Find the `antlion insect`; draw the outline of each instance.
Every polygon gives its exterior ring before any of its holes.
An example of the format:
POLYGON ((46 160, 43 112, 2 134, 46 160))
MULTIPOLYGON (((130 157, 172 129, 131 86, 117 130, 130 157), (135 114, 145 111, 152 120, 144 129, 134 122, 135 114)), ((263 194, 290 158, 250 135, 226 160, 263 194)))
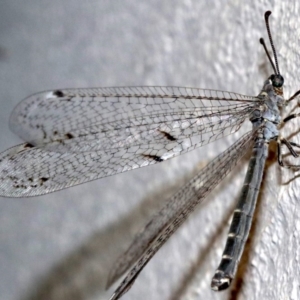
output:
POLYGON ((265 22, 274 57, 275 65, 269 54, 263 39, 259 39, 275 72, 264 83, 261 91, 258 96, 246 96, 230 92, 180 87, 119 87, 84 89, 69 89, 41 92, 28 97, 15 108, 10 119, 11 129, 27 142, 11 148, 0 154, 0 195, 7 197, 25 197, 45 194, 110 175, 161 162, 209 143, 237 131, 245 120, 251 120, 252 129, 212 161, 197 175, 177 192, 167 203, 150 221, 136 238, 128 249, 117 261, 109 276, 108 286, 114 282, 129 269, 131 269, 112 296, 111 300, 119 299, 128 290, 147 263, 196 207, 235 166, 248 149, 252 147, 252 153, 243 187, 234 213, 222 259, 213 277, 211 285, 213 290, 218 291, 228 288, 235 275, 250 229, 268 151, 269 142, 273 140, 278 144, 278 161, 281 167, 299 169, 299 165, 287 165, 282 162, 281 148, 283 143, 294 157, 298 156, 293 148, 300 146, 281 137, 279 133, 279 126, 299 116, 300 114, 292 114, 281 120, 280 110, 299 95, 299 90, 286 101, 283 96, 283 86, 284 80, 280 73, 268 21, 271 11, 266 11, 265 22))

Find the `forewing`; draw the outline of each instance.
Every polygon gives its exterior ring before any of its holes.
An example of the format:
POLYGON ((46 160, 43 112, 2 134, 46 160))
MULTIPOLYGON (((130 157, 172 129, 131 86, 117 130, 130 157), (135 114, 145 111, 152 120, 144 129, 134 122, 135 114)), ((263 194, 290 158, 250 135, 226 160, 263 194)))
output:
POLYGON ((218 91, 170 87, 127 87, 122 88, 75 89, 45 92, 33 95, 22 101, 13 111, 10 121, 11 128, 28 143, 11 148, 0 154, 0 176, 1 180, 0 195, 14 197, 41 195, 92 180, 160 162, 191 150, 238 130, 242 123, 259 103, 258 98, 218 91))
POLYGON ((211 141, 238 130, 241 124, 258 103, 257 98, 219 91, 173 87, 125 87, 121 88, 75 89, 45 92, 33 95, 22 101, 13 111, 10 121, 11 129, 25 141, 48 150, 60 152, 86 152, 100 150, 107 150, 107 148, 122 148, 134 145, 143 145, 153 142, 167 149, 168 153, 173 148, 173 152, 179 151, 173 143, 183 145, 184 149, 205 144, 211 141))
POLYGON ((114 282, 126 271, 134 264, 111 298, 113 300, 120 298, 124 293, 128 291, 143 268, 153 256, 183 222, 195 208, 207 195, 236 165, 239 160, 247 151, 252 145, 256 135, 254 131, 248 133, 241 138, 229 148, 218 156, 203 169, 190 181, 184 186, 170 199, 162 210, 156 214, 140 233, 136 237, 128 249, 116 262, 110 274, 108 281, 108 286, 114 282))

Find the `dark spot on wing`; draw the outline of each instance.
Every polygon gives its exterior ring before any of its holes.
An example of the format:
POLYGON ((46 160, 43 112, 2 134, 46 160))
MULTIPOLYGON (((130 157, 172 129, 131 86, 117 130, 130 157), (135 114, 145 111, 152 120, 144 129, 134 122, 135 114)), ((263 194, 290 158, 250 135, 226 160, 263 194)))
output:
POLYGON ((53 92, 53 96, 54 95, 58 97, 64 97, 64 93, 60 90, 57 90, 53 92))
POLYGON ((65 136, 66 138, 71 139, 75 137, 70 133, 66 133, 65 136))
POLYGON ((40 184, 42 187, 44 183, 49 180, 49 178, 43 177, 41 177, 40 180, 40 184))
POLYGON ((57 135, 58 133, 58 131, 56 129, 53 133, 53 135, 57 135))
POLYGON ((24 148, 32 148, 35 146, 29 143, 26 143, 24 146, 24 148))
POLYGON ((178 140, 170 134, 164 131, 161 131, 160 129, 160 131, 168 140, 173 141, 178 140))
POLYGON ((28 187, 23 184, 17 184, 13 186, 16 188, 20 188, 25 189, 28 187))
POLYGON ((19 181, 21 180, 16 177, 11 177, 10 179, 15 182, 13 186, 18 189, 27 189, 28 187, 32 188, 36 188, 40 186, 43 186, 44 183, 50 179, 46 177, 44 177, 38 178, 39 182, 34 183, 35 181, 33 177, 28 178, 28 181, 32 184, 27 185, 22 182, 24 180, 19 181))
POLYGON ((154 155, 143 154, 142 153, 143 157, 152 159, 158 162, 160 162, 164 161, 161 157, 154 155))

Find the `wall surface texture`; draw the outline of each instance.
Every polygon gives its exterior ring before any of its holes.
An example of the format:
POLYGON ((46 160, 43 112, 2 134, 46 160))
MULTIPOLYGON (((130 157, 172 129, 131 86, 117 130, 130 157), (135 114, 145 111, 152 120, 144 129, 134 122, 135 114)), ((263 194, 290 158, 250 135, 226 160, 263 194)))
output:
MULTIPOLYGON (((14 106, 23 98, 38 91, 69 87, 119 86, 130 85, 166 85, 196 87, 231 91, 248 95, 257 95, 271 70, 259 41, 260 36, 267 37, 263 16, 266 10, 272 10, 270 21, 281 72, 285 79, 285 94, 287 98, 300 88, 300 40, 299 1, 245 1, 241 0, 215 1, 194 0, 144 1, 130 0, 106 1, 52 0, 2 0, 0 4, 0 151, 22 142, 8 129, 8 118, 14 106)), ((105 292, 106 280, 113 262, 130 243, 136 233, 176 190, 211 159, 234 142, 246 129, 242 128, 240 132, 217 142, 161 164, 121 174, 41 197, 21 199, 0 199, 0 298, 8 300, 67 300, 108 299, 116 285, 105 292)), ((299 182, 296 173, 278 168, 273 147, 266 170, 251 235, 236 278, 228 292, 216 293, 210 290, 210 280, 222 254, 231 214, 243 181, 247 160, 243 159, 240 164, 191 216, 144 269, 124 299, 170 300, 189 299, 249 299, 300 299, 300 219, 299 182)), ((299 131, 300 120, 295 120, 282 130, 282 135, 300 141, 293 133, 299 131)))

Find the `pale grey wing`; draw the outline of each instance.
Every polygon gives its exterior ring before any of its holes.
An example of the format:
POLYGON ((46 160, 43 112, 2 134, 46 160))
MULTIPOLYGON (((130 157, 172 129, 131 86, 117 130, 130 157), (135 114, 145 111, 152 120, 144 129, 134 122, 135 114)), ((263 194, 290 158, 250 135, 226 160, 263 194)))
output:
POLYGON ((114 150, 109 148, 107 152, 101 151, 75 153, 47 151, 40 147, 36 147, 29 143, 25 143, 6 150, 0 154, 0 195, 7 197, 24 197, 41 195, 59 190, 103 177, 123 172, 144 166, 153 164, 157 162, 158 158, 151 153, 147 154, 149 148, 154 150, 156 145, 149 144, 142 147, 128 147, 121 150, 114 150))
POLYGON ((168 87, 143 87, 138 88, 109 88, 86 90, 66 90, 38 93, 24 100, 15 108, 10 121, 11 128, 28 142, 10 149, 0 154, 0 195, 10 197, 35 196, 55 191, 92 180, 160 162, 193 149, 239 129, 242 123, 259 103, 258 99, 230 93, 206 90, 168 87))
POLYGON ((215 187, 236 165, 239 160, 253 144, 256 135, 256 131, 251 131, 243 136, 229 148, 218 156, 203 169, 174 195, 169 200, 159 213, 155 215, 145 227, 136 237, 128 249, 116 262, 110 274, 108 281, 108 286, 114 282, 126 271, 133 265, 133 266, 110 299, 113 300, 120 298, 124 293, 128 291, 141 271, 148 262, 160 248, 183 222, 195 208, 215 187))
POLYGON ((208 143, 238 130, 243 122, 260 102, 257 98, 226 92, 188 88, 168 87, 125 87, 121 88, 74 89, 44 92, 33 95, 22 101, 13 111, 10 121, 10 128, 25 141, 50 151, 63 152, 88 152, 101 150, 105 152, 112 148, 123 149, 127 147, 145 145, 155 143, 158 149, 165 149, 163 160, 178 154, 208 143))

